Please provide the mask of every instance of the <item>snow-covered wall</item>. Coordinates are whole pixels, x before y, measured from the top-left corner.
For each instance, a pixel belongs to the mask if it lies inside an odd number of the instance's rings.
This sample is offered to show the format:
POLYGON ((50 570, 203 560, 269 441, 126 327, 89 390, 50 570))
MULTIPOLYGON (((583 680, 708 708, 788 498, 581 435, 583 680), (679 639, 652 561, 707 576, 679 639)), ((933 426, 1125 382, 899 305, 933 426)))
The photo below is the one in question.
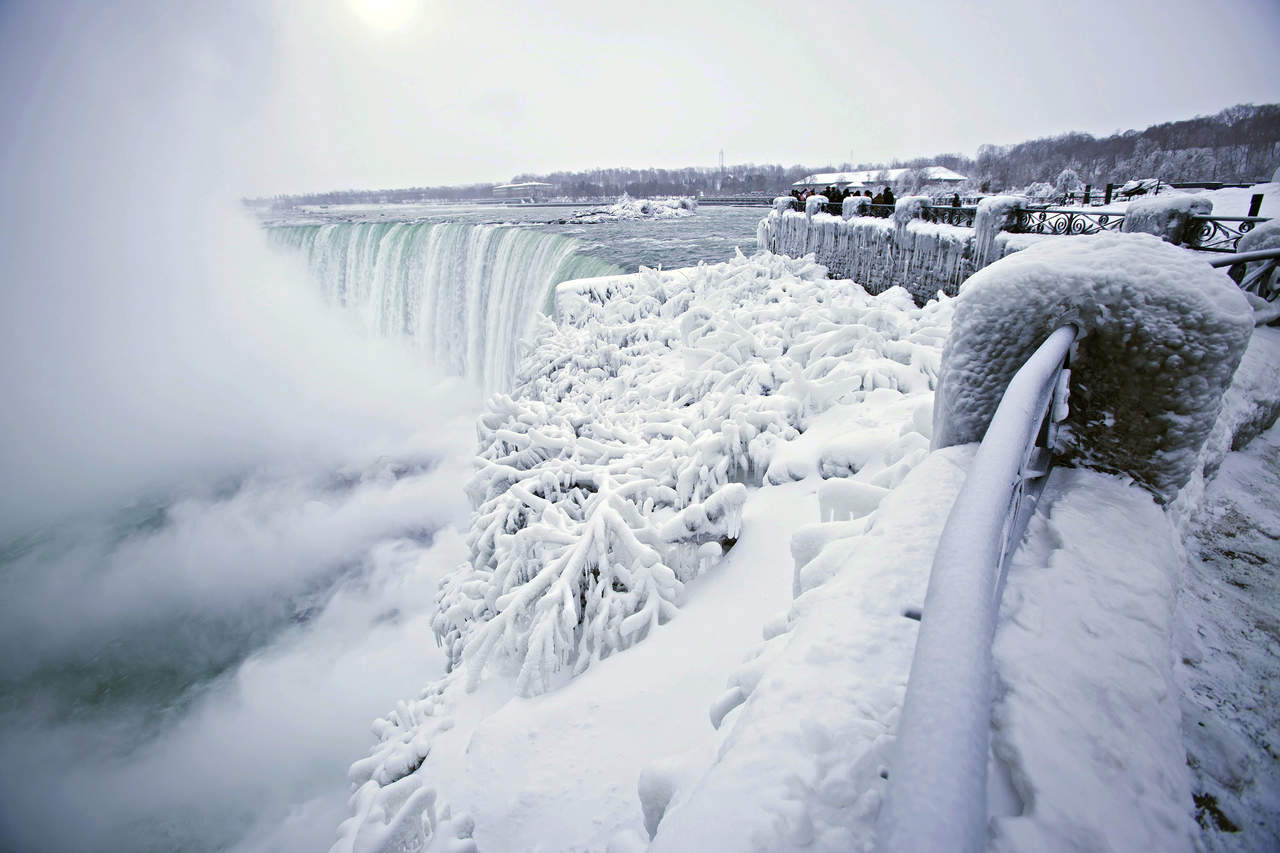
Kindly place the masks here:
POLYGON ((1073 323, 1081 332, 1071 372, 1070 413, 1062 431, 1064 455, 1090 468, 1129 475, 1163 501, 1171 500, 1192 475, 1198 454, 1219 413, 1222 398, 1250 338, 1254 318, 1246 298, 1225 274, 1188 252, 1145 234, 1103 234, 1047 240, 977 272, 960 295, 946 348, 935 410, 934 447, 980 441, 1012 374, 1054 329, 1073 323))
MULTIPOLYGON (((920 305, 939 294, 956 295, 961 284, 981 266, 976 261, 974 229, 933 223, 907 217, 891 219, 854 215, 848 210, 845 218, 819 213, 810 215, 775 209, 760 222, 756 234, 759 248, 799 258, 811 253, 835 277, 853 279, 873 294, 898 286, 904 287, 920 305)), ((994 234, 990 255, 994 260, 1022 245, 1008 233, 994 234)), ((923 206, 917 198, 901 199, 904 215, 923 206)))

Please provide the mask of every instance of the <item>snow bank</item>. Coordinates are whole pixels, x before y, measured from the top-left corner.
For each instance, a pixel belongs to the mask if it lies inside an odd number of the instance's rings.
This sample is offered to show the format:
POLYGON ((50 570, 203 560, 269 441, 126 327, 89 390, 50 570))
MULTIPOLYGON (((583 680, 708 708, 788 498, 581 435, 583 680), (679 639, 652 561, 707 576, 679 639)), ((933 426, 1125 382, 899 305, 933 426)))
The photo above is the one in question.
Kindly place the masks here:
POLYGON ((919 623, 906 613, 919 614, 941 526, 963 481, 974 447, 961 447, 932 454, 916 465, 877 507, 864 505, 860 521, 814 525, 831 529, 828 543, 801 569, 797 597, 785 616, 765 628, 765 642, 730 676, 726 693, 712 710, 713 720, 728 730, 719 751, 702 772, 673 782, 675 792, 661 814, 650 852, 705 850, 727 851, 868 851, 886 785, 885 778, 919 623))
POLYGON ((621 220, 668 219, 685 217, 695 215, 697 208, 697 201, 691 198, 667 199, 631 199, 625 195, 615 204, 578 213, 565 221, 574 224, 593 224, 621 220))
POLYGON ((1253 316, 1246 300, 1229 278, 1189 252, 1144 235, 1100 235, 1057 238, 1016 253, 972 276, 961 294, 944 355, 943 373, 934 414, 934 447, 979 441, 1011 375, 1052 330, 1070 322, 1083 332, 1072 367, 1070 412, 1062 433, 1065 455, 1079 464, 1132 477, 1164 501, 1172 498, 1193 473, 1195 460, 1218 415, 1223 394, 1249 340, 1253 316))
POLYGON ((1180 244, 1186 241, 1191 217, 1211 215, 1213 202, 1205 198, 1187 194, 1171 194, 1155 198, 1134 200, 1127 208, 1121 227, 1123 233, 1145 233, 1155 235, 1170 243, 1180 244))

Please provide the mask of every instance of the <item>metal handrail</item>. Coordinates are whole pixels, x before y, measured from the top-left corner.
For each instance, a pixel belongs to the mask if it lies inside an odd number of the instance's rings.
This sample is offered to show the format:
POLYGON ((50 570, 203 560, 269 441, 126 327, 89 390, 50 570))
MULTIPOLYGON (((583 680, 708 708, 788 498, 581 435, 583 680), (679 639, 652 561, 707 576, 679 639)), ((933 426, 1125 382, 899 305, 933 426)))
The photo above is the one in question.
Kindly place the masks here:
POLYGON ((991 645, 1002 589, 1003 568, 1016 547, 1049 472, 1056 424, 1065 417, 1067 359, 1078 332, 1073 326, 1056 329, 1013 376, 986 432, 946 522, 934 557, 900 723, 885 805, 879 820, 878 842, 880 851, 955 851, 977 853, 986 847, 987 784, 992 672, 991 645))
POLYGON ((1274 248, 1222 255, 1209 261, 1212 267, 1229 267, 1237 263, 1246 263, 1271 259, 1280 259, 1280 248, 1274 248))

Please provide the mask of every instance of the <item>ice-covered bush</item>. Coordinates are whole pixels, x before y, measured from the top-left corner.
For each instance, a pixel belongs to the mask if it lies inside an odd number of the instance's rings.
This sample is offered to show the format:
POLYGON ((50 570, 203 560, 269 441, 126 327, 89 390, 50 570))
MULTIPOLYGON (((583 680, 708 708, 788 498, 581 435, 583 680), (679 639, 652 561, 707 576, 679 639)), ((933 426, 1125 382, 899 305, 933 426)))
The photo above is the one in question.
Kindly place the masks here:
POLYGON ((1054 182, 1054 188, 1058 194, 1065 196, 1066 194, 1079 192, 1084 189, 1084 184, 1076 171, 1070 168, 1065 168, 1059 173, 1054 182))
POLYGON ((811 217, 817 213, 822 211, 824 205, 826 205, 829 201, 827 197, 823 195, 812 195, 807 198, 805 202, 805 212, 806 216, 811 217))
POLYGON ((1042 201, 1053 198, 1056 194, 1056 190, 1053 184, 1045 182, 1034 182, 1025 188, 1023 193, 1027 198, 1042 201))
POLYGON ((1080 465, 1128 475, 1163 501, 1173 498, 1192 472, 1196 457, 1217 416, 1222 396, 1248 342, 1254 321, 1245 297, 1225 275, 1192 254, 1147 235, 1103 234, 1047 240, 1007 257, 973 275, 961 292, 943 358, 942 375, 935 402, 933 444, 940 447, 980 440, 1012 374, 1054 329, 1072 323, 1082 332, 1071 373, 1069 412, 1062 435, 1064 453, 1080 465))
POLYGON ((780 196, 773 199, 773 210, 782 213, 793 209, 793 203, 796 199, 792 196, 780 196))
POLYGON ((1154 235, 1174 244, 1185 242, 1192 216, 1209 216, 1212 211, 1212 201, 1201 196, 1186 194, 1171 194, 1166 196, 1139 199, 1131 202, 1126 210, 1121 230, 1127 233, 1144 233, 1154 235))
POLYGON ((479 422, 477 473, 467 488, 476 508, 468 539, 471 561, 442 581, 432 628, 446 647, 451 668, 464 667, 472 684, 491 669, 515 673, 521 693, 540 693, 597 661, 640 640, 676 613, 684 584, 713 564, 737 540, 746 485, 762 483, 777 448, 802 433, 809 417, 860 391, 883 387, 927 390, 937 353, 934 337, 923 345, 908 341, 917 310, 901 289, 873 298, 851 283, 831 283, 811 260, 762 255, 713 267, 586 280, 561 285, 557 294, 559 325, 542 327, 509 395, 494 395, 479 422))

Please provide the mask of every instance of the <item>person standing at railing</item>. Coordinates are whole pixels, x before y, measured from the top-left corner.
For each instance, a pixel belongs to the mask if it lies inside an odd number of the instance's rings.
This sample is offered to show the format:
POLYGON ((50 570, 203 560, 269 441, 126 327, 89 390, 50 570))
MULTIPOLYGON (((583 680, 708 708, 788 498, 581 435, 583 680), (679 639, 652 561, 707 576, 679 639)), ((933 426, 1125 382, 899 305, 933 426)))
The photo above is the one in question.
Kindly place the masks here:
POLYGON ((951 201, 951 205, 953 208, 957 208, 961 206, 961 201, 958 193, 953 193, 953 197, 951 201))
POLYGON ((883 194, 883 204, 893 206, 895 203, 895 198, 891 187, 885 186, 883 194))

